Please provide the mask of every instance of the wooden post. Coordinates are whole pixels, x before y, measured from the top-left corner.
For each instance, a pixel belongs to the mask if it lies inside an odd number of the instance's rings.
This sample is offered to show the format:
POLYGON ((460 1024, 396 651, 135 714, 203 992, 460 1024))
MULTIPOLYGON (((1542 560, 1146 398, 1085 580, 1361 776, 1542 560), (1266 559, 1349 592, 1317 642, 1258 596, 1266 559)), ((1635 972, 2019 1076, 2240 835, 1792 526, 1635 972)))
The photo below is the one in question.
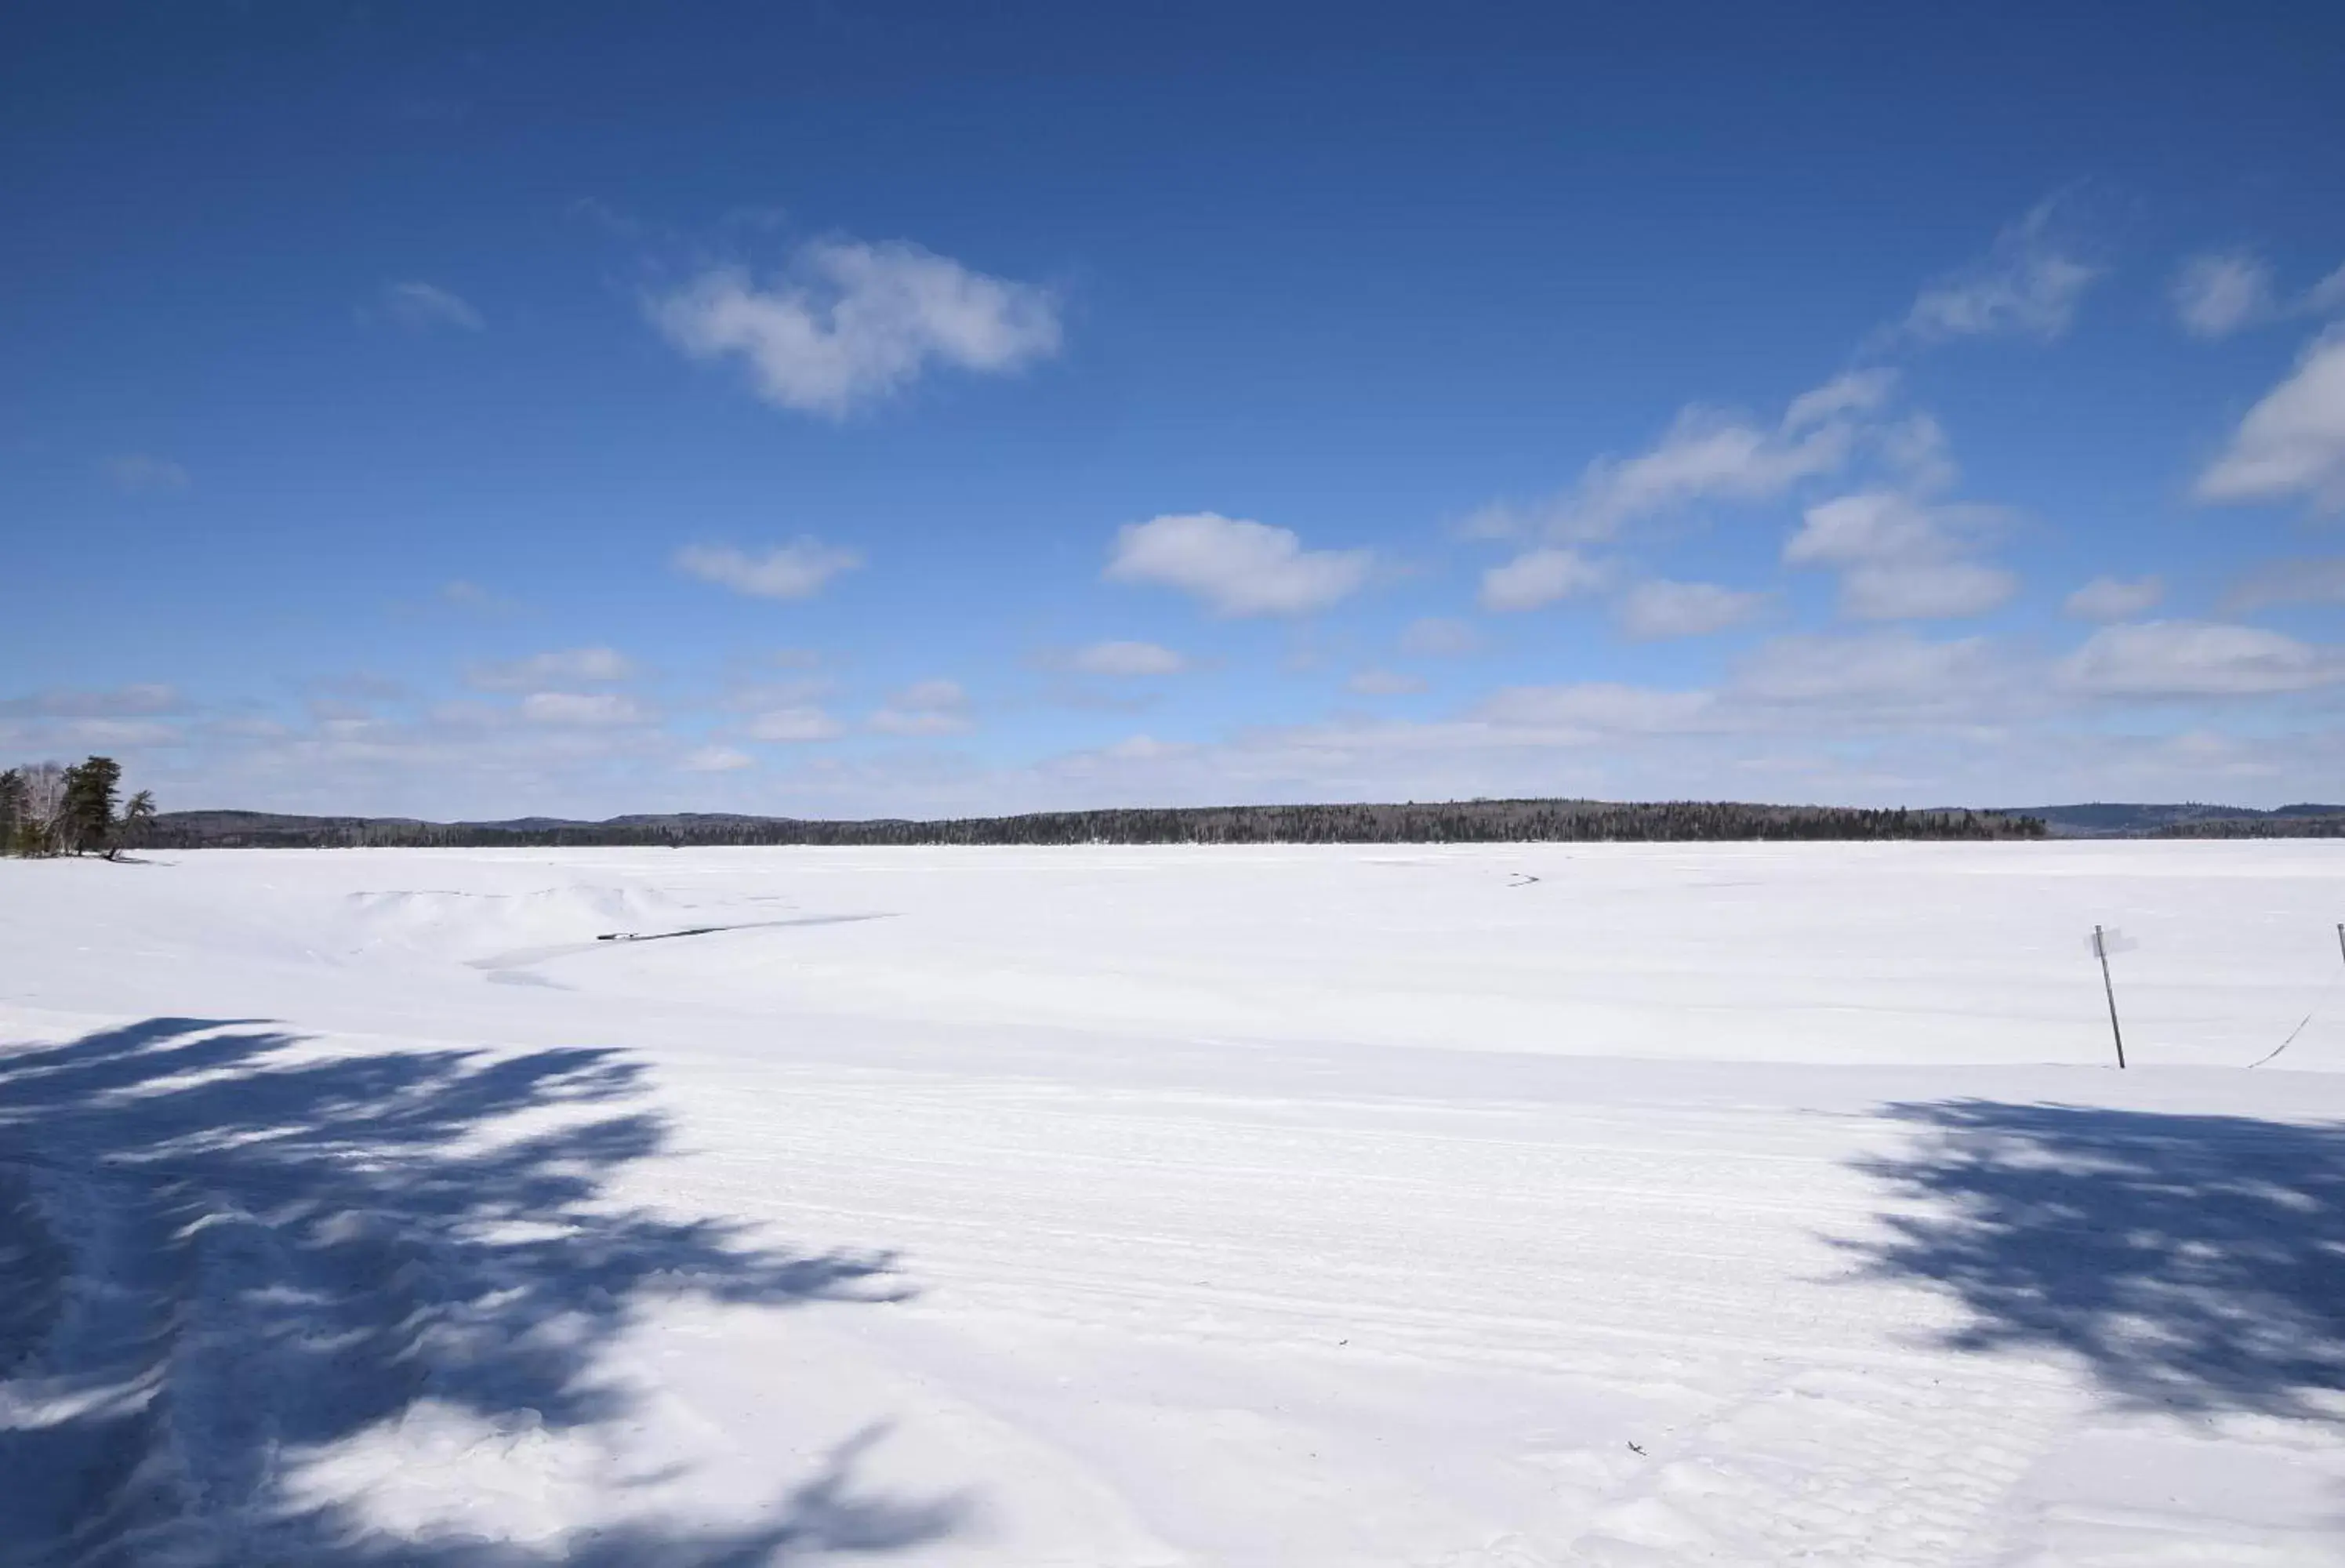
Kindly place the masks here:
MULTIPOLYGON (((2094 929, 2094 948, 2100 960, 2116 1049, 2117 1065, 2122 1071, 2126 1067, 2122 1037, 2110 976, 2106 946, 2102 927, 2096 924, 2094 929)), ((2340 945, 2345 945, 2345 924, 2340 924, 2340 945)))

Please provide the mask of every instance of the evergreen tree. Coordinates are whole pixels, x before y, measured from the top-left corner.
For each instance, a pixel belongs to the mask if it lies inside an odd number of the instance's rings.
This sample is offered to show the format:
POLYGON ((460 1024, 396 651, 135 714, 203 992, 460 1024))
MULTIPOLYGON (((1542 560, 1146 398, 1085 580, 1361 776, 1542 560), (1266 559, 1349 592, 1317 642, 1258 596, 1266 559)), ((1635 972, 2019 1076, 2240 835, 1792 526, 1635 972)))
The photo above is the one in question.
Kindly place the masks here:
POLYGON ((0 773, 0 855, 19 853, 19 840, 22 824, 25 816, 25 781, 22 770, 12 768, 0 773))
POLYGON ((125 848, 143 844, 151 832, 157 812, 151 791, 141 790, 133 794, 125 806, 108 849, 109 859, 125 848))
POLYGON ((115 829, 120 773, 119 764, 108 757, 93 755, 66 773, 63 846, 74 853, 107 849, 115 829))

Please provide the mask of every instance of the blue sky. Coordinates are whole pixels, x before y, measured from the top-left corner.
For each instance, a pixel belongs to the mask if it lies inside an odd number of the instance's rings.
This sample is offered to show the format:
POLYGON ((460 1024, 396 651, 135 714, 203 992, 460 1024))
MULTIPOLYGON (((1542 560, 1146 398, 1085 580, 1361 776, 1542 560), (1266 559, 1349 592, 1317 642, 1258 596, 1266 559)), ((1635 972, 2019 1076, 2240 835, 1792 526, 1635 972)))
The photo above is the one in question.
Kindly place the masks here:
POLYGON ((0 58, 0 752, 20 759, 109 750, 165 804, 472 816, 700 808, 850 815, 1155 803, 1548 794, 1914 804, 2199 797, 2266 804, 2345 794, 2345 12, 2309 5, 1987 5, 1950 20, 1893 7, 371 6, 183 5, 13 11, 0 58))

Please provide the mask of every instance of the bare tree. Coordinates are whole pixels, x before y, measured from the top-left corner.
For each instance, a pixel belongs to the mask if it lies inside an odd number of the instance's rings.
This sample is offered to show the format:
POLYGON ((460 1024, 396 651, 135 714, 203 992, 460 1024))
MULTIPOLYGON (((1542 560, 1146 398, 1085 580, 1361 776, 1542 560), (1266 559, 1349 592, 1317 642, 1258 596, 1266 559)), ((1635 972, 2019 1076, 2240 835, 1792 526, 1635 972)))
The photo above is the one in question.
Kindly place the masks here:
POLYGON ((66 833, 69 793, 68 770, 58 763, 44 762, 23 768, 23 801, 18 830, 20 854, 48 856, 61 852, 66 833))

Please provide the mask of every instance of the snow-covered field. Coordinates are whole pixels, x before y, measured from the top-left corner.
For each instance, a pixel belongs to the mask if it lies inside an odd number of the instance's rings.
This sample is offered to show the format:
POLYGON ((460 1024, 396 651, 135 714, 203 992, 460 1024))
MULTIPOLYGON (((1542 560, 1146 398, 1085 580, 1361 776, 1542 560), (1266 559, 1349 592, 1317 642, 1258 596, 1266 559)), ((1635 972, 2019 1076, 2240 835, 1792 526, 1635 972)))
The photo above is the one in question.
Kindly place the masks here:
POLYGON ((0 863, 0 1563, 201 1564, 1230 1563, 2279 1564, 2345 1560, 2345 844, 183 854, 137 865, 0 863), (2141 941, 2115 963, 2133 1071, 2117 1073, 2088 929, 2098 921, 2141 941))

